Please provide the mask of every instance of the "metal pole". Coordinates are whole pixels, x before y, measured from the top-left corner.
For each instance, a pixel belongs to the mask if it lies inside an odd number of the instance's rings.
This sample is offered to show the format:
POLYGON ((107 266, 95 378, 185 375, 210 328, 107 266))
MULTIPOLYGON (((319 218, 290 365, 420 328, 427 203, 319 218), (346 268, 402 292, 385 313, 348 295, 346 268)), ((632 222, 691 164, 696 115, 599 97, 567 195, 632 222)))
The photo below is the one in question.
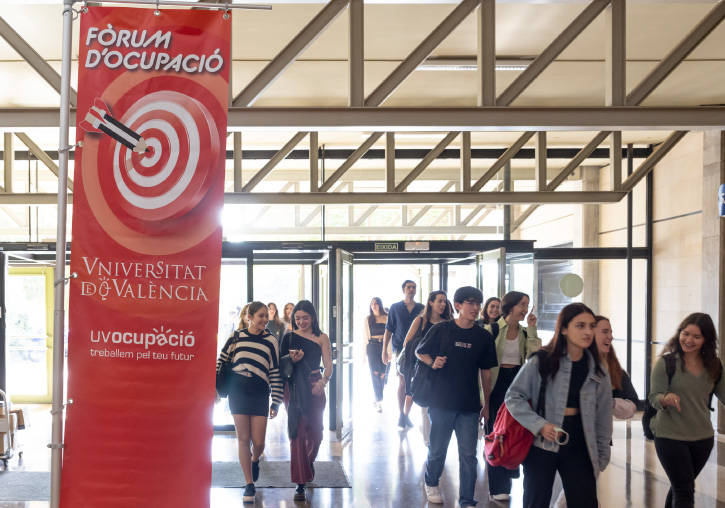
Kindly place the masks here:
MULTIPOLYGON (((505 242, 511 240, 511 229, 512 209, 511 205, 504 205, 503 210, 503 238, 505 242)), ((510 161, 507 161, 503 170, 503 190, 507 192, 512 190, 511 179, 511 166, 510 161)))
POLYGON ((63 417, 64 395, 63 378, 65 352, 64 347, 64 314, 66 229, 68 160, 69 148, 70 82, 71 71, 72 27, 73 15, 72 0, 64 0, 61 82, 59 153, 56 249, 56 262, 54 274, 54 310, 52 420, 51 457, 51 508, 58 508, 60 503, 61 470, 62 464, 63 417))
MULTIPOLYGON (((151 6, 183 6, 187 7, 193 5, 194 8, 201 8, 221 10, 238 9, 267 10, 271 10, 273 6, 262 4, 236 4, 231 2, 225 3, 198 2, 194 3, 189 1, 177 0, 95 0, 94 3, 101 4, 106 3, 129 4, 135 4, 151 6)), ((64 2, 68 4, 78 3, 78 0, 75 2, 64 2)))
POLYGON ((646 288, 645 348, 645 394, 648 394, 650 389, 650 379, 652 364, 652 340, 653 292, 653 202, 654 195, 653 188, 653 172, 647 173, 646 182, 646 241, 647 257, 646 280, 646 288))
MULTIPOLYGON (((632 308, 633 286, 633 260, 632 256, 633 240, 633 190, 627 193, 627 303, 627 313, 626 332, 627 342, 626 347, 627 353, 626 370, 631 377, 632 359, 632 339, 633 315, 632 308)), ((633 170, 633 144, 627 144, 627 172, 628 176, 632 174, 633 170)))

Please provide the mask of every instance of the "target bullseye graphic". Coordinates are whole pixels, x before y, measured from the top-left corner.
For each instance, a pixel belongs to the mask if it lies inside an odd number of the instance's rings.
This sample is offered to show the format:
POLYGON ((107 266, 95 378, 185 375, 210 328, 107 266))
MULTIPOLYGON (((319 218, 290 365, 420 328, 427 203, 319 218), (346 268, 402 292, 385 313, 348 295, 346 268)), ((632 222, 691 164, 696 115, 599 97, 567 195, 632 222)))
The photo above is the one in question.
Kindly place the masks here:
POLYGON ((220 152, 220 140, 211 113, 198 101, 179 92, 166 90, 154 92, 143 97, 130 106, 119 120, 146 141, 147 149, 141 154, 120 143, 114 143, 112 155, 113 189, 118 195, 110 197, 128 214, 143 221, 160 221, 180 216, 192 209, 203 197, 209 186, 208 170, 200 167, 217 158, 220 152))

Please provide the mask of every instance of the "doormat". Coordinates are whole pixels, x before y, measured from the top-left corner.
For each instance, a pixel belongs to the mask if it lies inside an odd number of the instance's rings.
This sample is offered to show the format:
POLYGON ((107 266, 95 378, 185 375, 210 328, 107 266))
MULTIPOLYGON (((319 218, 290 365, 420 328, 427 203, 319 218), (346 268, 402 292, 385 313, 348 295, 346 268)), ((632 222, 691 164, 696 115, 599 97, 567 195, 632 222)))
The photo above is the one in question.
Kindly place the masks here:
MULTIPOLYGON (((290 461, 271 461, 261 460, 260 465, 260 474, 258 480, 254 485, 258 488, 292 488, 297 486, 290 479, 290 461)), ((308 486, 322 488, 350 488, 350 484, 341 463, 333 461, 316 461, 314 465, 315 469, 315 479, 308 486)), ((244 487, 244 478, 239 462, 213 462, 212 467, 212 487, 240 488, 244 487)))
MULTIPOLYGON (((0 475, 0 501, 50 501, 50 472, 14 471, 2 471, 0 475)), ((296 486, 290 479, 290 461, 269 461, 261 460, 260 465, 260 475, 258 481, 254 484, 259 488, 292 488, 296 486)), ((320 488, 350 488, 350 484, 341 463, 332 461, 315 462, 315 480, 308 486, 320 488)), ((239 462, 213 462, 212 467, 212 487, 233 488, 244 488, 243 476, 239 462)))

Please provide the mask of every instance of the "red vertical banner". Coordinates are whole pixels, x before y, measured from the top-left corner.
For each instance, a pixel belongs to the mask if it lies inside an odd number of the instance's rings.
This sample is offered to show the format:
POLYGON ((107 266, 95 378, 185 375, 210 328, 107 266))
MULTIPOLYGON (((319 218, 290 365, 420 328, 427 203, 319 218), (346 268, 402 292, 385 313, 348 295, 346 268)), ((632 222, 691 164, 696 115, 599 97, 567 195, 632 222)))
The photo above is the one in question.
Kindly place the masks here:
POLYGON ((79 145, 75 157, 71 273, 78 274, 70 283, 68 350, 68 392, 60 505, 65 508, 92 507, 202 507, 210 505, 212 420, 221 248, 220 212, 223 202, 226 126, 230 59, 231 17, 222 11, 178 10, 90 7, 81 16, 76 137, 79 145))

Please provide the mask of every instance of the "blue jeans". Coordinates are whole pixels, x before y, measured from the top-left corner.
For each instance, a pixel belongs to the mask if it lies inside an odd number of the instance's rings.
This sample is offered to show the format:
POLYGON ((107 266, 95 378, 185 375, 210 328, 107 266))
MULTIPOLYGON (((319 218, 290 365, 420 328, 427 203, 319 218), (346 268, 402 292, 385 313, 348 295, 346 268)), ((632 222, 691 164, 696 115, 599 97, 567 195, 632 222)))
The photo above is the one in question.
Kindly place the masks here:
POLYGON ((458 445, 459 465, 460 476, 459 481, 459 502, 461 506, 474 506, 478 503, 473 499, 477 475, 477 452, 479 417, 479 412, 461 412, 439 408, 429 407, 429 413, 431 422, 430 443, 425 472, 425 483, 429 486, 437 486, 444 467, 447 451, 452 433, 455 430, 458 445))

